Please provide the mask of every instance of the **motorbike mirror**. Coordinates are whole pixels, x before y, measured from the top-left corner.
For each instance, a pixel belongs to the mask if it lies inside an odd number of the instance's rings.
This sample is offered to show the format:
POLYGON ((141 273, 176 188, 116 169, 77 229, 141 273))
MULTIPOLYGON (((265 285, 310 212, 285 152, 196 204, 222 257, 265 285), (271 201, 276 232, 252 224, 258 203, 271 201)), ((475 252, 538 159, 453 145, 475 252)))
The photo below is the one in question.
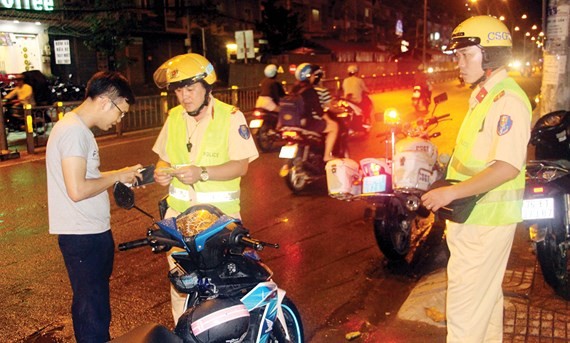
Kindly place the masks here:
POLYGON ((434 98, 434 104, 437 104, 444 102, 448 100, 447 92, 446 94, 445 92, 438 95, 434 98))
POLYGON ((130 188, 124 184, 120 182, 116 182, 114 186, 113 193, 114 198, 117 205, 122 208, 129 210, 135 206, 134 191, 130 188))

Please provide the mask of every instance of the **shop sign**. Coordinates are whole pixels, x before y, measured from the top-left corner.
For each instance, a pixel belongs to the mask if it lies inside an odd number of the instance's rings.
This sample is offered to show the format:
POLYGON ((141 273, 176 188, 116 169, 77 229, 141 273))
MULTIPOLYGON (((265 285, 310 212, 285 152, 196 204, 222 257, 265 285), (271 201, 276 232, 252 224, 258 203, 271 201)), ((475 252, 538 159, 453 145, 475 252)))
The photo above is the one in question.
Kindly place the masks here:
POLYGON ((0 0, 0 8, 12 9, 17 10, 24 10, 45 11, 53 11, 54 7, 54 0, 0 0))
POLYGON ((54 41, 55 63, 58 64, 71 64, 70 48, 69 41, 70 40, 56 40, 54 41))

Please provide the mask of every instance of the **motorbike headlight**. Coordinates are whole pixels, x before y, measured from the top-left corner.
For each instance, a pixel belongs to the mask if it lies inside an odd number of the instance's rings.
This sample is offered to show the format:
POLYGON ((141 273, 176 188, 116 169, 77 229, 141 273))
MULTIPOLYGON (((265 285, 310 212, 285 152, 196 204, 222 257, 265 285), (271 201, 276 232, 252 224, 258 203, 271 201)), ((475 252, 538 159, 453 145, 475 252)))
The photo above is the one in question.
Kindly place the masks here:
POLYGON ((398 124, 400 120, 400 116, 396 109, 394 108, 387 108, 384 112, 384 122, 387 124, 398 124))

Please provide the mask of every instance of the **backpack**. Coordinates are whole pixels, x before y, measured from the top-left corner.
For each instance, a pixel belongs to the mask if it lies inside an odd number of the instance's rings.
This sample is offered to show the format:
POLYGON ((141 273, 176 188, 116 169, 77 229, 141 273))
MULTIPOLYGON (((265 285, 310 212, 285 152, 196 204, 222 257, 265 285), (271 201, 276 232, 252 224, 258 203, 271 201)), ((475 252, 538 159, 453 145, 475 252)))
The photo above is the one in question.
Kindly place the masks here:
POLYGON ((304 104, 303 97, 299 94, 290 94, 279 100, 279 109, 278 128, 285 126, 290 126, 301 127, 301 119, 303 118, 304 104))

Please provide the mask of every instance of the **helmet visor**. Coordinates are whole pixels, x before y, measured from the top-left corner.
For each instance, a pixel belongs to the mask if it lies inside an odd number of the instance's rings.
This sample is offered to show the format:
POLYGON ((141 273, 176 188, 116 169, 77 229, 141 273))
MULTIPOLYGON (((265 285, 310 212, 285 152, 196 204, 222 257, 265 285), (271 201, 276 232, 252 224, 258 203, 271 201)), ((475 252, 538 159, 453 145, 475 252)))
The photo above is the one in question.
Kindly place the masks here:
POLYGON ((446 49, 446 51, 450 51, 463 48, 466 47, 475 45, 479 45, 481 43, 481 39, 478 37, 453 37, 449 45, 446 49))

